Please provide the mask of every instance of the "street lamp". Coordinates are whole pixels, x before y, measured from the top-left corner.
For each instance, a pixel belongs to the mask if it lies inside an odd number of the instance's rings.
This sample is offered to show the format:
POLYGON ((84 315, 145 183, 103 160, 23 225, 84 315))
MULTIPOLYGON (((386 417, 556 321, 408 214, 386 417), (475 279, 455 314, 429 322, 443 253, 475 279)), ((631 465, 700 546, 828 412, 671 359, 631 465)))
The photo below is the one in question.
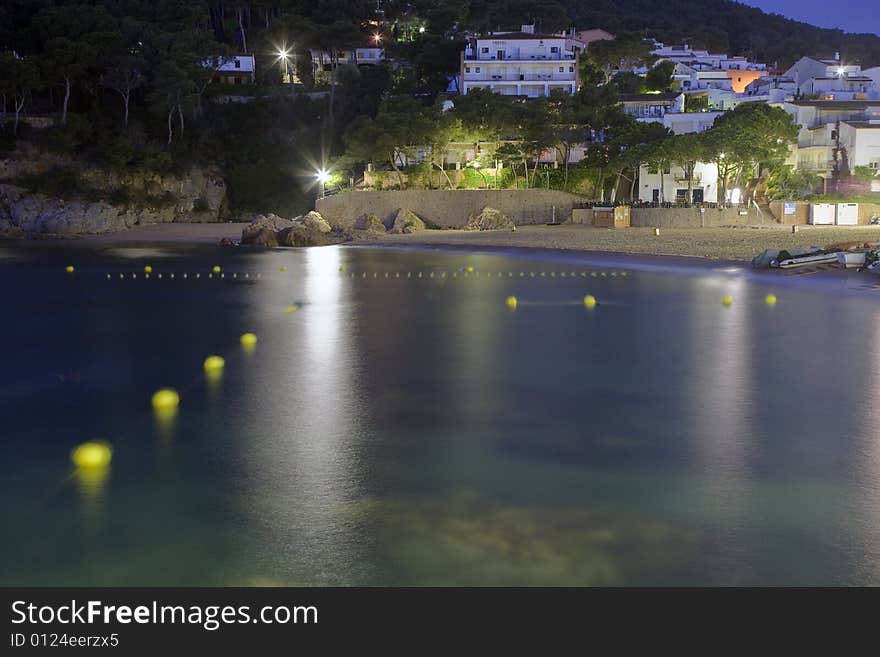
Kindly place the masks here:
POLYGON ((290 55, 288 49, 279 49, 277 55, 278 57, 278 61, 282 63, 284 74, 283 72, 282 83, 286 80, 289 81, 290 77, 289 68, 289 60, 290 55))
POLYGON ((326 169, 322 168, 316 172, 316 178, 320 185, 321 194, 319 198, 323 198, 325 195, 325 184, 330 181, 331 177, 329 172, 326 169))

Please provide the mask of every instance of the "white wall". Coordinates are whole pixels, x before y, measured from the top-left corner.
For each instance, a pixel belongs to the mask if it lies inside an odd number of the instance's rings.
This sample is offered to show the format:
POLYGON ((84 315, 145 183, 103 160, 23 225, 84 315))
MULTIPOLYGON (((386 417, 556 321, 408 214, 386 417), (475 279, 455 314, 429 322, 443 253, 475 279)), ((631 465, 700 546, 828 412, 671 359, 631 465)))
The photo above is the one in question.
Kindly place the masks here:
MULTIPOLYGON (((703 202, 717 203, 718 185, 717 165, 710 163, 700 163, 695 166, 693 188, 695 190, 703 190, 703 202)), ((670 202, 676 202, 677 190, 686 190, 688 185, 682 167, 672 166, 669 174, 663 173, 663 194, 658 196, 661 201, 670 202)), ((639 173, 638 194, 640 200, 646 202, 654 202, 654 190, 661 190, 661 174, 650 172, 646 166, 642 166, 639 173)))

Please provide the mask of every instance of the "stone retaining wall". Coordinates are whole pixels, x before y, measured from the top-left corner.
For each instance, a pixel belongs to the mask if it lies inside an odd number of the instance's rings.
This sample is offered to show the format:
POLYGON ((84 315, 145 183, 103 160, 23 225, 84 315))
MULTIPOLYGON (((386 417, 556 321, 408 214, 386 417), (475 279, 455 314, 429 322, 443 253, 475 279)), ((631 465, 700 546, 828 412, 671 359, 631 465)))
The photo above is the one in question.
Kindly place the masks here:
POLYGON ((509 190, 421 190, 387 191, 359 191, 339 193, 316 201, 316 208, 331 224, 351 228, 359 217, 371 213, 375 214, 387 223, 400 208, 408 208, 427 222, 441 228, 460 228, 464 226, 469 216, 488 206, 499 210, 511 217, 517 225, 549 223, 555 218, 560 223, 570 220, 573 205, 583 199, 577 195, 555 190, 509 190))
MULTIPOLYGON (((633 207, 631 213, 631 226, 636 227, 655 227, 678 228, 732 226, 739 226, 761 224, 762 218, 755 209, 743 210, 732 208, 719 209, 715 208, 649 208, 633 207)), ((765 214, 763 218, 763 223, 776 223, 773 218, 765 214)))

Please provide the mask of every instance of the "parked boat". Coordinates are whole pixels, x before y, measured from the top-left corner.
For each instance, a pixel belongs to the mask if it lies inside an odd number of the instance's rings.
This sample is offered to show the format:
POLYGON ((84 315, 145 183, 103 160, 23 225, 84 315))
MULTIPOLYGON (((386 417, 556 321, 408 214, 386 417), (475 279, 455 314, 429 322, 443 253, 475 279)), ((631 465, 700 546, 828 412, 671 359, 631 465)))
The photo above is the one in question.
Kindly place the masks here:
POLYGON ((837 262, 839 251, 827 251, 820 249, 816 249, 805 253, 793 254, 785 250, 780 251, 776 258, 771 261, 770 266, 776 268, 789 269, 804 266, 810 266, 837 262))
POLYGON ((837 253, 837 260, 840 265, 845 268, 860 268, 865 266, 867 252, 860 252, 842 251, 837 253))

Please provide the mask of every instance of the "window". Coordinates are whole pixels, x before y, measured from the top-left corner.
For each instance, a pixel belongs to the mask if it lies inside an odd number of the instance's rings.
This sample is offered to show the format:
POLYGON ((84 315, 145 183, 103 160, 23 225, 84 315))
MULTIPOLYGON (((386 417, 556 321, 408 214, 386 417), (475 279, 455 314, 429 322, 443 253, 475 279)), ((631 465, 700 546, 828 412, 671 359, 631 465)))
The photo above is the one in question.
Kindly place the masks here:
POLYGON ((237 58, 235 61, 235 68, 238 69, 240 68, 241 63, 237 58))
POLYGON ((480 67, 475 67, 475 69, 474 69, 476 73, 480 73, 481 70, 480 67))
POLYGON ((551 53, 557 53, 559 52, 559 48, 557 47, 551 47, 550 50, 551 53))
POLYGON ((564 72, 564 67, 559 67, 559 72, 562 73, 564 72))
POLYGON ((489 48, 487 47, 482 47, 481 50, 482 53, 487 53, 489 52, 489 48))
POLYGON ((574 67, 572 66, 569 67, 569 72, 572 73, 574 72, 574 67))
POLYGON ((466 73, 470 73, 471 72, 471 68, 470 67, 466 67, 465 70, 466 73))

